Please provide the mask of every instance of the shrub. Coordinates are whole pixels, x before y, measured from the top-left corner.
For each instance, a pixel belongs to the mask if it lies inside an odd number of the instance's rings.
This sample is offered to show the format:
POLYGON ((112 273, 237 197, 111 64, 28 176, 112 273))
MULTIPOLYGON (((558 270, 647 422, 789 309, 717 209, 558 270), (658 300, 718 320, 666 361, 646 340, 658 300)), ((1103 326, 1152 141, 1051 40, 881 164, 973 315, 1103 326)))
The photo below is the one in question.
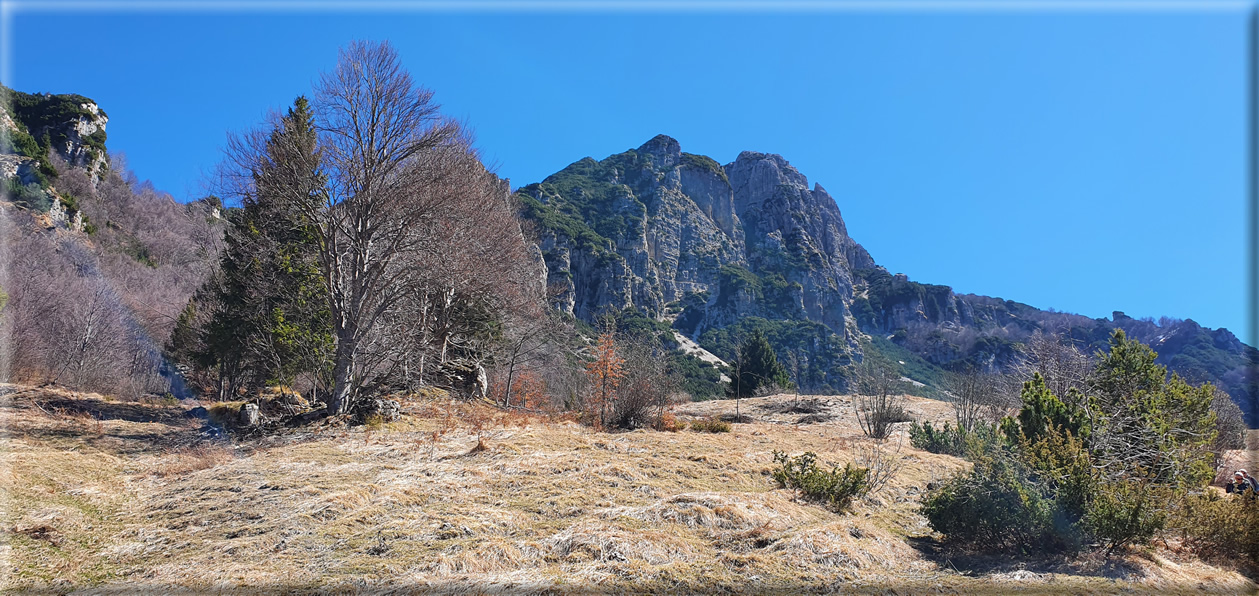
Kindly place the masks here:
POLYGON ((904 408, 904 398, 900 393, 904 387, 899 373, 887 365, 867 360, 856 370, 857 391, 853 398, 853 404, 857 420, 861 429, 866 436, 879 440, 886 439, 891 433, 893 424, 911 420, 904 408))
POLYGON ((658 431, 669 432, 676 432, 682 429, 683 426, 672 413, 666 412, 658 418, 653 428, 658 431))
POLYGON ((977 464, 970 472, 959 474, 924 500, 924 513, 933 527, 949 539, 993 550, 1018 547, 1026 551, 1072 549, 1085 542, 1099 541, 1110 553, 1128 544, 1145 544, 1164 528, 1178 500, 1206 484, 1211 475, 1211 443, 1216 439, 1217 415, 1210 410, 1214 389, 1211 385, 1192 386, 1156 363, 1157 354, 1147 346, 1126 338, 1120 329, 1110 339, 1110 353, 1102 354, 1085 393, 1070 388, 1065 400, 1054 394, 1040 374, 1035 374, 1022 390, 1023 407, 1016 418, 1005 417, 999 428, 1009 448, 1003 446, 991 458, 966 448, 958 430, 917 427, 910 432, 915 444, 943 450, 960 450, 977 464))
POLYGON ((800 491, 807 498, 824 502, 835 511, 843 511, 850 507, 854 498, 864 495, 870 490, 869 469, 846 464, 842 469, 835 465, 829 472, 818 467, 816 454, 809 451, 793 459, 783 452, 774 451, 774 461, 780 466, 771 472, 781 488, 789 488, 800 491))
POLYGON ((1168 515, 1163 505, 1170 502, 1174 496, 1170 488, 1135 479, 1122 478, 1099 484, 1094 492, 1086 513, 1085 522, 1096 537, 1105 542, 1108 553, 1125 544, 1147 542, 1165 525, 1168 515))
POLYGON ((865 493, 870 494, 875 493, 888 484, 899 473, 904 461, 900 454, 903 443, 897 442, 894 449, 886 449, 879 444, 869 443, 855 447, 853 451, 856 465, 867 470, 867 487, 865 493))
POLYGON ((913 447, 933 453, 961 456, 964 452, 964 445, 965 431, 961 426, 954 427, 947 421, 938 431, 929 420, 921 424, 913 422, 909 429, 910 442, 913 447))
POLYGON ((981 422, 976 422, 972 431, 967 431, 961 426, 955 426, 947 422, 937 429, 929 420, 920 424, 915 422, 910 425, 909 432, 911 445, 929 452, 969 458, 976 458, 1000 444, 1000 438, 996 430, 996 425, 985 424, 981 422))
POLYGON ((1076 524, 1061 511, 1052 495, 1042 486, 1032 481, 1030 471, 1014 459, 1003 454, 977 462, 969 472, 960 473, 925 495, 922 510, 932 528, 945 535, 948 541, 989 551, 1016 548, 1025 553, 1075 550, 1081 543, 1076 524))
POLYGON ((587 419, 599 429, 618 429, 653 428, 679 387, 678 377, 669 370, 664 348, 655 337, 636 337, 615 334, 610 321, 605 324, 607 328, 600 336, 594 350, 595 358, 585 365, 590 390, 584 401, 587 419))
POLYGON ((52 206, 50 195, 36 183, 22 184, 16 179, 10 179, 6 182, 5 189, 6 199, 37 212, 47 212, 52 206))
POLYGON ((731 431, 732 425, 728 422, 713 418, 706 418, 692 421, 690 425, 691 430, 699 432, 722 433, 731 431))
POLYGON ((1259 500, 1239 497, 1223 497, 1217 491, 1208 490, 1199 494, 1189 495, 1180 501, 1170 514, 1166 527, 1171 533, 1180 537, 1183 544, 1201 556, 1226 558, 1247 557, 1254 563, 1259 563, 1259 500))

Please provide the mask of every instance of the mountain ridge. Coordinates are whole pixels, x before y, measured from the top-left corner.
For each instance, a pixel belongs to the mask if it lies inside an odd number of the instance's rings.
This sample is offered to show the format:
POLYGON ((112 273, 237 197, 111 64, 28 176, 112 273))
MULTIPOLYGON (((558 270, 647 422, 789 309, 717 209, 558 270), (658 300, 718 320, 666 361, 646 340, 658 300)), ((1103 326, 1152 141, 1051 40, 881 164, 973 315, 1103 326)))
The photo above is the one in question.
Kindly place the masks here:
MULTIPOLYGON (((1137 320, 1116 311, 1109 319, 1049 311, 1011 300, 956 292, 949 286, 911 281, 907 275, 889 273, 849 234, 836 199, 780 155, 746 150, 725 166, 706 156, 685 153, 676 139, 660 134, 636 148, 598 160, 587 156, 541 181, 518 188, 524 216, 534 221, 553 307, 589 322, 604 312, 633 308, 664 322, 724 359, 732 356, 735 339, 755 329, 763 330, 780 353, 792 354, 802 363, 801 384, 806 390, 848 390, 852 365, 869 355, 901 348, 942 371, 974 367, 995 373, 1015 362, 1020 344, 1036 331, 1062 333, 1090 352, 1103 348, 1112 329, 1120 328, 1160 351, 1160 363, 1195 382, 1212 381, 1229 392, 1255 424, 1259 421, 1254 369, 1259 354, 1226 329, 1205 329, 1191 319, 1137 320)), ((932 386, 933 378, 913 379, 932 386)))

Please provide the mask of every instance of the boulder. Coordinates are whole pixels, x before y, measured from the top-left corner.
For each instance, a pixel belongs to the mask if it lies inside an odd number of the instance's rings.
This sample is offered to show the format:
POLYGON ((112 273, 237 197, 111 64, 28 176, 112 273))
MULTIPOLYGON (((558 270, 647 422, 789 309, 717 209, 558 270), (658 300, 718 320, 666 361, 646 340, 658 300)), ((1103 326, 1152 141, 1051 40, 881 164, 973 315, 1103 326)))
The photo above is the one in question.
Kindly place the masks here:
POLYGON ((368 401, 362 411, 362 415, 363 421, 378 415, 384 422, 390 422, 395 421, 401 418, 401 407, 398 401, 390 399, 373 399, 368 401))
POLYGON ((241 406, 239 413, 239 423, 243 426, 250 427, 257 426, 260 422, 260 412, 257 404, 248 403, 241 406))

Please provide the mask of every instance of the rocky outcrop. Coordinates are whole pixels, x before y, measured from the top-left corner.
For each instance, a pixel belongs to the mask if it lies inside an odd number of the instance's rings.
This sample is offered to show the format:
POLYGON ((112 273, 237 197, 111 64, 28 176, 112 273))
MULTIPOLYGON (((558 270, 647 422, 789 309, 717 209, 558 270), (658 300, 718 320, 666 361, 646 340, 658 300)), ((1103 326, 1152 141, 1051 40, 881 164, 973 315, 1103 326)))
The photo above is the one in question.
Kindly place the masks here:
POLYGON ((108 159, 103 150, 103 140, 108 118, 95 103, 86 102, 78 104, 83 113, 76 115, 72 119, 55 126, 56 137, 61 141, 53 144, 53 149, 72 166, 84 168, 94 177, 98 176, 108 159), (93 146, 88 140, 94 137, 100 137, 101 146, 93 146))
POLYGON ((527 214, 539 224, 538 241, 554 306, 590 322, 603 311, 633 307, 659 320, 678 316, 677 329, 696 339, 708 329, 720 329, 748 316, 821 323, 834 338, 819 340, 828 350, 841 349, 859 354, 849 306, 853 296, 853 267, 875 267, 868 253, 849 237, 835 200, 820 186, 809 187, 807 179, 780 156, 746 152, 724 167, 708 157, 683 153, 679 142, 661 134, 636 149, 601 160, 583 159, 543 181, 520 189, 527 214))
POLYGON ((538 241, 555 306, 588 321, 605 310, 636 307, 653 316, 661 314, 667 305, 688 295, 712 290, 721 265, 744 261, 742 230, 733 207, 732 191, 719 167, 711 167, 682 154, 676 140, 660 135, 638 148, 597 162, 587 157, 540 183, 522 188, 521 194, 536 201, 535 213, 541 224, 538 241), (544 225, 557 219, 565 225, 544 225))
MULTIPOLYGON (((11 151, 35 160, 42 160, 44 151, 53 151, 70 166, 84 169, 95 178, 100 175, 107 162, 105 145, 108 117, 93 100, 77 95, 27 94, 0 87, 4 101, 0 103, 0 125, 11 142, 7 144, 11 151)), ((11 168, 6 166, 5 174, 11 168)))
POLYGON ((853 269, 874 266, 873 261, 862 247, 850 238, 835 200, 819 185, 809 188, 807 178, 780 156, 746 151, 725 168, 733 190, 736 208, 744 227, 749 262, 753 271, 780 272, 789 283, 799 284, 800 306, 809 320, 821 322, 844 338, 854 284, 853 269))
POLYGON ((30 184, 38 182, 36 172, 39 166, 39 162, 33 158, 12 154, 0 154, 0 179, 6 180, 11 179, 17 179, 20 184, 30 184))

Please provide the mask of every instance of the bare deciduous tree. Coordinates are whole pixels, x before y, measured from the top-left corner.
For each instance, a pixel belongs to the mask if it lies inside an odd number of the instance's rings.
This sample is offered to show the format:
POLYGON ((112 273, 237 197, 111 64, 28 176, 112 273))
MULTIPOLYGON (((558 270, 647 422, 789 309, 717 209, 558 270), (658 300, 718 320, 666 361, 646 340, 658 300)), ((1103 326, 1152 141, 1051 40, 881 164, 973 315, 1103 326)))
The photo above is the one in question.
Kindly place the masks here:
POLYGON ((1216 427, 1217 435, 1210 448, 1216 456, 1217 464, 1222 453, 1227 450, 1246 449, 1246 434, 1247 428, 1242 411, 1226 392, 1216 388, 1214 392, 1210 410, 1216 414, 1216 427))
POLYGON ((867 484, 865 490, 865 495, 872 495, 876 493, 889 483, 900 471, 904 465, 904 458, 901 453, 903 446, 902 441, 897 441, 894 447, 889 449, 877 443, 871 444, 867 443, 854 446, 853 451, 853 460, 856 466, 867 468, 867 484))
POLYGON ((903 385, 900 375, 889 366, 867 359, 857 368, 857 391, 853 398, 854 411, 861 430, 869 437, 879 440, 886 439, 890 433, 892 424, 905 420, 907 416, 904 410, 903 385))
POLYGON ((655 338, 648 336, 633 337, 622 335, 618 341, 618 350, 624 359, 623 367, 625 375, 617 390, 610 425, 619 428, 640 428, 652 426, 658 421, 680 387, 678 380, 669 369, 663 348, 655 338))
POLYGON ((1013 395, 1017 396, 1021 390, 1022 383, 1032 378, 1033 373, 1040 373, 1052 393, 1067 401, 1073 389, 1082 393, 1087 390, 1090 375, 1094 369, 1094 361, 1060 334, 1045 334, 1037 331, 1025 343, 1022 357, 1013 368, 1012 375, 1013 395))
POLYGON ((972 368, 959 373, 951 375, 946 379, 945 386, 954 399, 955 416, 958 426, 969 431, 973 430, 977 422, 996 422, 1016 405, 1002 391, 1003 379, 997 375, 985 375, 972 368))
POLYGON ((505 407, 512 407, 513 383, 517 375, 524 371, 531 371, 551 360, 558 348, 564 332, 571 332, 567 325, 562 325, 552 314, 537 309, 532 312, 532 316, 526 316, 515 318, 508 327, 501 338, 495 354, 496 364, 502 369, 505 379, 501 404, 505 407))
MULTIPOLYGON (((364 385, 371 382, 381 362, 372 362, 371 354, 380 354, 381 350, 367 350, 375 340, 370 333, 386 313, 406 296, 424 288, 423 279, 416 279, 406 261, 431 255, 437 249, 423 233, 425 223, 441 216, 442 201, 419 201, 418 192, 440 181, 430 166, 433 153, 462 152, 457 124, 442 117, 430 91, 416 86, 390 45, 354 42, 341 53, 338 65, 322 77, 316 89, 315 107, 328 180, 325 204, 309 215, 321 224, 321 258, 330 295, 336 344, 333 368, 333 393, 329 407, 335 414, 347 411, 364 385)), ((438 193, 427 193, 430 198, 450 198, 438 193)))

